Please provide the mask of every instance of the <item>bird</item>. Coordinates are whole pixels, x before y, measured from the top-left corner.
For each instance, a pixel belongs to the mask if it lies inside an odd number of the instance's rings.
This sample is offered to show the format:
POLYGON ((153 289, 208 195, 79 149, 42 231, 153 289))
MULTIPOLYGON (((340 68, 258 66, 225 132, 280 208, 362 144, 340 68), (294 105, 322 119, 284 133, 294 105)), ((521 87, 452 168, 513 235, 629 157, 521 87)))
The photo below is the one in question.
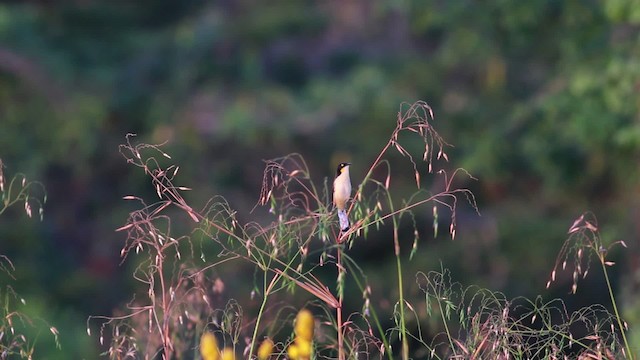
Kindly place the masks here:
POLYGON ((340 229, 344 232, 348 230, 350 225, 348 217, 346 213, 346 206, 351 194, 352 189, 349 172, 350 163, 343 162, 338 165, 337 170, 336 177, 333 184, 333 201, 338 211, 338 214, 340 229))

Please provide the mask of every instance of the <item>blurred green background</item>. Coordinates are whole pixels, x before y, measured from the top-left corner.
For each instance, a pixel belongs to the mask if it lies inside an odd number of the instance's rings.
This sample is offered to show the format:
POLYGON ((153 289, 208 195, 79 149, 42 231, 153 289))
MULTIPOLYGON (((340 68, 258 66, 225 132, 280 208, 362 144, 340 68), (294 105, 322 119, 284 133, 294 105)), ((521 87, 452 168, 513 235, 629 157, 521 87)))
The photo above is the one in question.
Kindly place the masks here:
MULTIPOLYGON (((11 285, 28 303, 20 309, 59 328, 62 350, 56 350, 48 336, 38 337, 39 359, 95 358, 105 349, 85 333, 88 315, 108 315, 128 302, 139 288, 131 277, 132 263, 119 264, 124 235, 113 230, 124 224, 132 205, 120 199, 125 195, 153 196, 153 189, 138 169, 128 166, 117 150, 127 133, 137 133, 141 142, 162 143, 181 169, 178 182, 195 190, 186 197, 197 208, 216 193, 225 196, 244 222, 254 218, 249 212, 258 199, 264 160, 297 151, 304 156, 318 182, 333 175, 336 158, 351 158, 353 182, 357 184, 391 133, 400 103, 425 100, 434 108, 436 130, 455 147, 449 150, 450 168, 464 167, 479 180, 459 184, 474 190, 482 217, 465 205, 459 209, 457 238, 452 242, 443 230, 437 238, 424 238, 417 256, 406 265, 410 289, 415 271, 449 268, 464 285, 476 284, 514 296, 563 297, 571 310, 594 303, 609 304, 602 276, 594 270, 570 296, 571 269, 548 291, 544 288, 570 224, 586 209, 596 213, 605 241, 625 240, 629 248, 612 252, 614 288, 630 326, 640 324, 639 198, 640 112, 640 4, 635 0, 537 1, 309 1, 259 0, 113 1, 7 1, 0 4, 0 154, 7 176, 20 172, 43 183, 49 194, 42 223, 28 218, 20 206, 0 217, 0 253, 11 258, 16 267, 11 285)), ((394 288, 391 239, 383 233, 357 245, 354 256, 371 272, 369 278, 394 288)), ((430 206, 417 223, 423 234, 431 234, 430 206)), ((399 183, 414 184, 411 171, 397 174, 399 183)))

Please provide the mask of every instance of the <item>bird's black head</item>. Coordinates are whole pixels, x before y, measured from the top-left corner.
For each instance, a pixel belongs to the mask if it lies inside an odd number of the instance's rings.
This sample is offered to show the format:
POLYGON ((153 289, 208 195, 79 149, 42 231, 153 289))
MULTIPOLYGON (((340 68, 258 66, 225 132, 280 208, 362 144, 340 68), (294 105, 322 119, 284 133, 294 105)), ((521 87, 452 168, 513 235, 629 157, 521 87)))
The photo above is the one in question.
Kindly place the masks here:
POLYGON ((340 163, 337 168, 336 176, 339 176, 344 170, 346 168, 351 165, 351 163, 343 162, 344 163, 340 163))

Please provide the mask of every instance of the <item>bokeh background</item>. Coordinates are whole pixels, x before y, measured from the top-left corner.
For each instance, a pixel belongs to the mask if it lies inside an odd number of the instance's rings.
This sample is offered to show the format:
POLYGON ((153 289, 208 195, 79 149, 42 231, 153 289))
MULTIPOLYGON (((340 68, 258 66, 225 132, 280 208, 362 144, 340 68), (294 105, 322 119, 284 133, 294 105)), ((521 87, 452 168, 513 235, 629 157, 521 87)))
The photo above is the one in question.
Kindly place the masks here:
MULTIPOLYGON (((449 150, 450 168, 464 167, 479 180, 460 184, 474 190, 481 215, 461 205, 457 236, 452 242, 443 230, 437 238, 425 238, 416 257, 407 264, 406 274, 448 267, 463 285, 477 284, 513 296, 563 297, 571 310, 594 303, 610 304, 601 274, 594 271, 579 285, 577 295, 570 295, 571 269, 548 290, 544 288, 570 224, 585 210, 596 214, 605 241, 625 240, 629 248, 612 251, 614 288, 631 328, 640 324, 638 236, 640 229, 639 159, 640 151, 640 6, 636 0, 536 1, 379 1, 197 0, 175 1, 5 1, 0 6, 0 154, 7 176, 21 172, 45 185, 48 197, 42 222, 26 217, 20 205, 0 217, 0 252, 13 260, 15 281, 3 277, 28 303, 19 309, 59 328, 62 350, 56 350, 50 336, 39 334, 36 354, 45 359, 96 358, 103 349, 85 330, 89 315, 109 315, 129 301, 140 288, 130 275, 136 259, 120 264, 120 250, 126 235, 113 231, 124 223, 132 205, 121 200, 123 195, 153 196, 153 189, 138 169, 128 166, 117 150, 127 133, 136 133, 140 142, 167 143, 164 149, 181 168, 178 182, 195 190, 186 197, 196 208, 212 195, 224 195, 243 220, 251 220, 262 178, 263 160, 296 152, 303 155, 318 182, 333 176, 336 159, 352 160, 352 180, 357 183, 390 135, 400 103, 426 100, 436 112, 434 126, 453 147, 449 150)), ((357 247, 359 260, 375 280, 394 289, 391 240, 382 233, 357 247)), ((430 234, 429 207, 418 227, 430 234)), ((406 187, 413 186, 412 172, 407 172, 406 187)), ((253 273, 247 272, 247 282, 250 289, 253 273)))

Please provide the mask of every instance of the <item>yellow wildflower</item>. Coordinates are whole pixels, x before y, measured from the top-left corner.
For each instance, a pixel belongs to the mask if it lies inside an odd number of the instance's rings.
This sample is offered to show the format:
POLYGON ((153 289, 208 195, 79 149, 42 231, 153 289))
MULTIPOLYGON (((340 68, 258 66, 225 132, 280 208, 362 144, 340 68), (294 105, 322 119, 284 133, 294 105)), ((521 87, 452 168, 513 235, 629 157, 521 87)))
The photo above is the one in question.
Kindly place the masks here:
POLYGON ((218 360, 220 357, 217 342, 215 335, 210 332, 206 332, 201 336, 200 347, 200 352, 203 360, 218 360))
POLYGON ((273 342, 270 338, 266 338, 261 344, 259 347, 258 352, 258 359, 261 360, 266 360, 270 358, 273 352, 274 343, 273 342))
POLYGON ((312 344, 311 342, 306 340, 299 337, 295 339, 295 343, 298 349, 299 357, 301 359, 309 359, 311 355, 312 344))
POLYGON ((298 314, 296 318, 295 328, 295 332, 296 336, 301 338, 309 342, 311 342, 313 338, 314 328, 315 322, 312 313, 306 309, 302 309, 298 314))
POLYGON ((232 348, 225 348, 222 353, 222 360, 235 360, 235 354, 232 348))
POLYGON ((296 344, 290 344, 287 350, 287 354, 290 360, 298 360, 299 358, 299 352, 298 348, 296 344))

